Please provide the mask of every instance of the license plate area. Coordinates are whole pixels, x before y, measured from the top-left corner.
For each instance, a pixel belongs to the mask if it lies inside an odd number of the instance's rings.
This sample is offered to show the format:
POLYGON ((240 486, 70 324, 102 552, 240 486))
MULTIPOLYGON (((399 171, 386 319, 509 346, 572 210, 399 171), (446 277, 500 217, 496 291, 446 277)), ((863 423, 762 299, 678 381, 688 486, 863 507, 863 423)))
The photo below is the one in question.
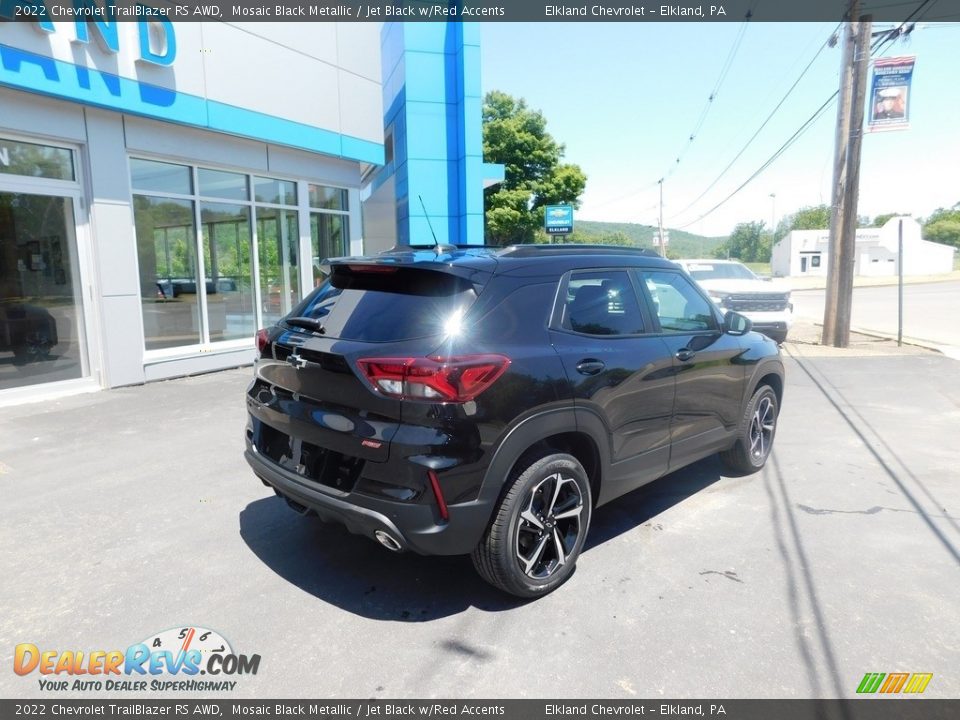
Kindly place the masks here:
POLYGON ((260 421, 255 421, 254 444, 260 454, 277 464, 311 482, 346 493, 352 491, 362 471, 365 461, 360 458, 353 457, 318 446, 287 434, 260 421))

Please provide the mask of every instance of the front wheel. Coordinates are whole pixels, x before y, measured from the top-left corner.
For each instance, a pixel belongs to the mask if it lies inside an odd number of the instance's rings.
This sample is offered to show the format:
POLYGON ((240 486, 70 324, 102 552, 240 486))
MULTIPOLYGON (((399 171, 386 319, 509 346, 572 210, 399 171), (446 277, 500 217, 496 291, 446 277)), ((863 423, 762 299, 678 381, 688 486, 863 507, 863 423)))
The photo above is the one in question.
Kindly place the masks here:
POLYGON ((486 581, 510 594, 526 598, 542 596, 552 591, 570 577, 583 546, 590 522, 592 504, 589 480, 581 464, 571 455, 558 453, 537 459, 514 473, 511 484, 497 508, 486 534, 472 554, 473 563, 478 572, 486 581))
POLYGON ((721 460, 727 468, 739 474, 744 475, 756 472, 764 466, 771 451, 775 435, 779 409, 776 393, 769 385, 763 385, 756 390, 748 405, 738 431, 737 440, 731 449, 721 453, 721 460))

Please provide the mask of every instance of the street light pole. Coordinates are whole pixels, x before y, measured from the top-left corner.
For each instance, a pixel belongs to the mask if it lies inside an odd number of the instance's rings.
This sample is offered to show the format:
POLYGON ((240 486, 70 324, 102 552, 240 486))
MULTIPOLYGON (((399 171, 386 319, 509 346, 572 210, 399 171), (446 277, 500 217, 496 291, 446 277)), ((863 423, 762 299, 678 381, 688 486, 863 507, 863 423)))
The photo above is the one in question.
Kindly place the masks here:
POLYGON ((666 257, 663 222, 663 184, 664 180, 662 177, 658 182, 660 188, 659 217, 658 221, 659 229, 659 238, 660 252, 661 256, 666 257))

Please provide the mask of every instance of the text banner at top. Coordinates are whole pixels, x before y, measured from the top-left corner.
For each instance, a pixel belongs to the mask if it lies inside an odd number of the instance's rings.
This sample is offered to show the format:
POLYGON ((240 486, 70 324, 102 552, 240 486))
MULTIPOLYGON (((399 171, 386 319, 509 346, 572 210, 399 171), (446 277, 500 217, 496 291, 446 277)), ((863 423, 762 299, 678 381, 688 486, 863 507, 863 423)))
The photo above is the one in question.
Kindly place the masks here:
MULTIPOLYGON (((173 0, 0 0, 0 19, 43 24, 60 21, 119 22, 264 21, 317 21, 380 22, 387 21, 444 22, 454 21, 509 22, 622 21, 642 23, 671 22, 762 22, 805 21, 839 22, 847 19, 849 0, 799 0, 768 2, 753 0, 713 0, 708 3, 656 4, 639 0, 602 0, 590 2, 546 2, 540 0, 451 0, 444 2, 424 0, 245 0, 196 2, 173 0)), ((875 22, 900 22, 917 19, 923 1, 894 3, 877 0, 861 0, 859 14, 870 14, 875 22)), ((927 21, 936 21, 940 17, 923 17, 927 21)))

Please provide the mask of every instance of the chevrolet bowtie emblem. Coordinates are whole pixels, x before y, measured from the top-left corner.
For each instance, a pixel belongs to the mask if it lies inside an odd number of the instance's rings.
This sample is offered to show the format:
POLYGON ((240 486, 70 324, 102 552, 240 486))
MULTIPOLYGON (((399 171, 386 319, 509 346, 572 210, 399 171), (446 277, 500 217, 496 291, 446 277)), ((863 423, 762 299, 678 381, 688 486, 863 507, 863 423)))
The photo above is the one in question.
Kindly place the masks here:
POLYGON ((287 357, 287 363, 298 369, 301 369, 307 366, 308 361, 295 352, 287 357))

